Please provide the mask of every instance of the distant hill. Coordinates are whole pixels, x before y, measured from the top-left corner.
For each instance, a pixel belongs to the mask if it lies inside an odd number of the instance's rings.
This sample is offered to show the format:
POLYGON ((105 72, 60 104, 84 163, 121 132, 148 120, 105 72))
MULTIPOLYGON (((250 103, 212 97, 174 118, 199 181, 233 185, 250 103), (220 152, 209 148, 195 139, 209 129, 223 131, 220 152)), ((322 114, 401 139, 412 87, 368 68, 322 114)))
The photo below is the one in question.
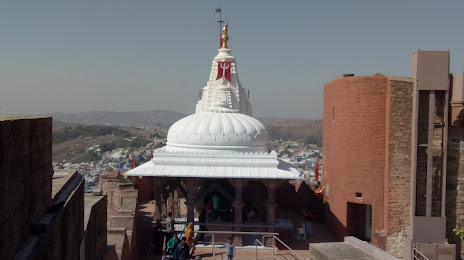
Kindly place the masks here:
POLYGON ((267 125, 267 129, 270 134, 272 140, 278 139, 289 140, 298 140, 303 141, 307 143, 317 144, 318 146, 322 146, 322 120, 314 120, 292 119, 275 119, 270 121, 267 125))
POLYGON ((51 114, 54 121, 59 121, 69 123, 91 125, 109 125, 116 126, 139 127, 146 126, 164 128, 169 128, 173 123, 187 115, 185 114, 167 110, 158 110, 154 111, 146 111, 124 112, 102 111, 95 111, 80 113, 55 113, 51 114))
MULTIPOLYGON (((157 110, 155 111, 117 112, 109 111, 94 111, 82 113, 52 113, 54 122, 63 122, 54 125, 58 131, 61 127, 72 126, 73 124, 96 125, 105 125, 131 127, 144 127, 142 126, 157 127, 167 129, 178 120, 188 115, 168 110, 157 110)), ((272 139, 297 140, 315 144, 322 145, 322 120, 288 119, 277 119, 262 117, 256 117, 267 127, 272 139)))

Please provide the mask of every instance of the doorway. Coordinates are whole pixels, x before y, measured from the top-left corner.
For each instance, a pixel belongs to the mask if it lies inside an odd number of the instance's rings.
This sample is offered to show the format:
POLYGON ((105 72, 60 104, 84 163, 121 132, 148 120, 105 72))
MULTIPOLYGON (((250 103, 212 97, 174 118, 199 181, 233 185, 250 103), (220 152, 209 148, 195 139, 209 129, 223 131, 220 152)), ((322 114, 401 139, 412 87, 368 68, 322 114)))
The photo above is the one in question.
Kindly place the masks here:
POLYGON ((353 203, 347 202, 347 231, 348 235, 354 236, 364 241, 371 242, 372 232, 372 205, 367 204, 363 204, 353 203))

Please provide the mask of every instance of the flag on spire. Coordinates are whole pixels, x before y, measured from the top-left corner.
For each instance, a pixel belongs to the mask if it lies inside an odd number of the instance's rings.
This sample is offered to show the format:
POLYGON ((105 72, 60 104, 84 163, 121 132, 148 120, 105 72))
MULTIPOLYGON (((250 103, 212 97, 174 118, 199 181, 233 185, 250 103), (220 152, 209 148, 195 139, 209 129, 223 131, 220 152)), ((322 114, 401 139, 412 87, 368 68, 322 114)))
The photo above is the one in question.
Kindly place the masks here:
POLYGON ((317 183, 319 180, 319 165, 318 161, 319 161, 318 157, 316 157, 316 161, 315 165, 314 170, 316 181, 317 183))
POLYGON ((151 159, 153 159, 153 148, 151 148, 151 159))
POLYGON ((134 169, 136 167, 135 164, 135 157, 136 156, 132 155, 132 165, 131 169, 134 169))

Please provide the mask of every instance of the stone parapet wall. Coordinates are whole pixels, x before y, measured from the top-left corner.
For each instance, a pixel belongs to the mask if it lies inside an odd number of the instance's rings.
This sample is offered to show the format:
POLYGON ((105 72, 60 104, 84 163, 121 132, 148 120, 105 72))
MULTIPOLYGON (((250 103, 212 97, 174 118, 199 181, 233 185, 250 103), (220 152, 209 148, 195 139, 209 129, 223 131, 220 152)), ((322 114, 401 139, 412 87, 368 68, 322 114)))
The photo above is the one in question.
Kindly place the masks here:
POLYGON ((124 183, 120 183, 121 174, 115 172, 111 172, 101 176, 100 181, 100 185, 102 193, 108 196, 108 210, 107 208, 108 230, 107 237, 108 245, 113 245, 118 256, 118 259, 123 260, 136 259, 138 246, 137 239, 137 217, 136 210, 139 193, 134 184, 130 182, 124 183))
POLYGON ((85 251, 86 259, 96 259, 106 249, 107 245, 107 196, 96 196, 92 194, 86 194, 85 199, 86 209, 89 203, 91 203, 91 207, 89 215, 86 220, 85 231, 85 251))
POLYGON ((36 259, 40 260, 51 259, 62 259, 79 260, 79 250, 84 231, 83 226, 84 214, 83 210, 84 206, 84 179, 79 173, 74 172, 71 177, 62 188, 62 192, 58 195, 54 197, 52 206, 48 209, 46 213, 33 227, 34 232, 31 233, 14 259, 18 260, 27 259, 36 259))
POLYGON ((20 248, 30 234, 31 226, 41 218, 51 203, 52 153, 52 117, 9 117, 1 116, 0 121, 0 218, 0 254, 3 259, 10 259, 20 248))

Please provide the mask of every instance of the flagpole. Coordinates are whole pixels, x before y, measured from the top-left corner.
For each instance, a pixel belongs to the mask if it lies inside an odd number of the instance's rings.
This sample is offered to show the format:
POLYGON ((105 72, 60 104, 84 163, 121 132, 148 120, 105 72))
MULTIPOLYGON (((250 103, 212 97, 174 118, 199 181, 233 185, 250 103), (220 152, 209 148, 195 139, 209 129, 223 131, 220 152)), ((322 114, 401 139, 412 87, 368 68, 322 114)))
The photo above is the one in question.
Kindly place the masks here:
POLYGON ((216 13, 219 13, 220 17, 218 22, 219 24, 220 40, 220 49, 222 46, 222 39, 221 41, 222 33, 222 25, 224 22, 222 19, 222 7, 218 7, 220 8, 215 9, 216 13))

